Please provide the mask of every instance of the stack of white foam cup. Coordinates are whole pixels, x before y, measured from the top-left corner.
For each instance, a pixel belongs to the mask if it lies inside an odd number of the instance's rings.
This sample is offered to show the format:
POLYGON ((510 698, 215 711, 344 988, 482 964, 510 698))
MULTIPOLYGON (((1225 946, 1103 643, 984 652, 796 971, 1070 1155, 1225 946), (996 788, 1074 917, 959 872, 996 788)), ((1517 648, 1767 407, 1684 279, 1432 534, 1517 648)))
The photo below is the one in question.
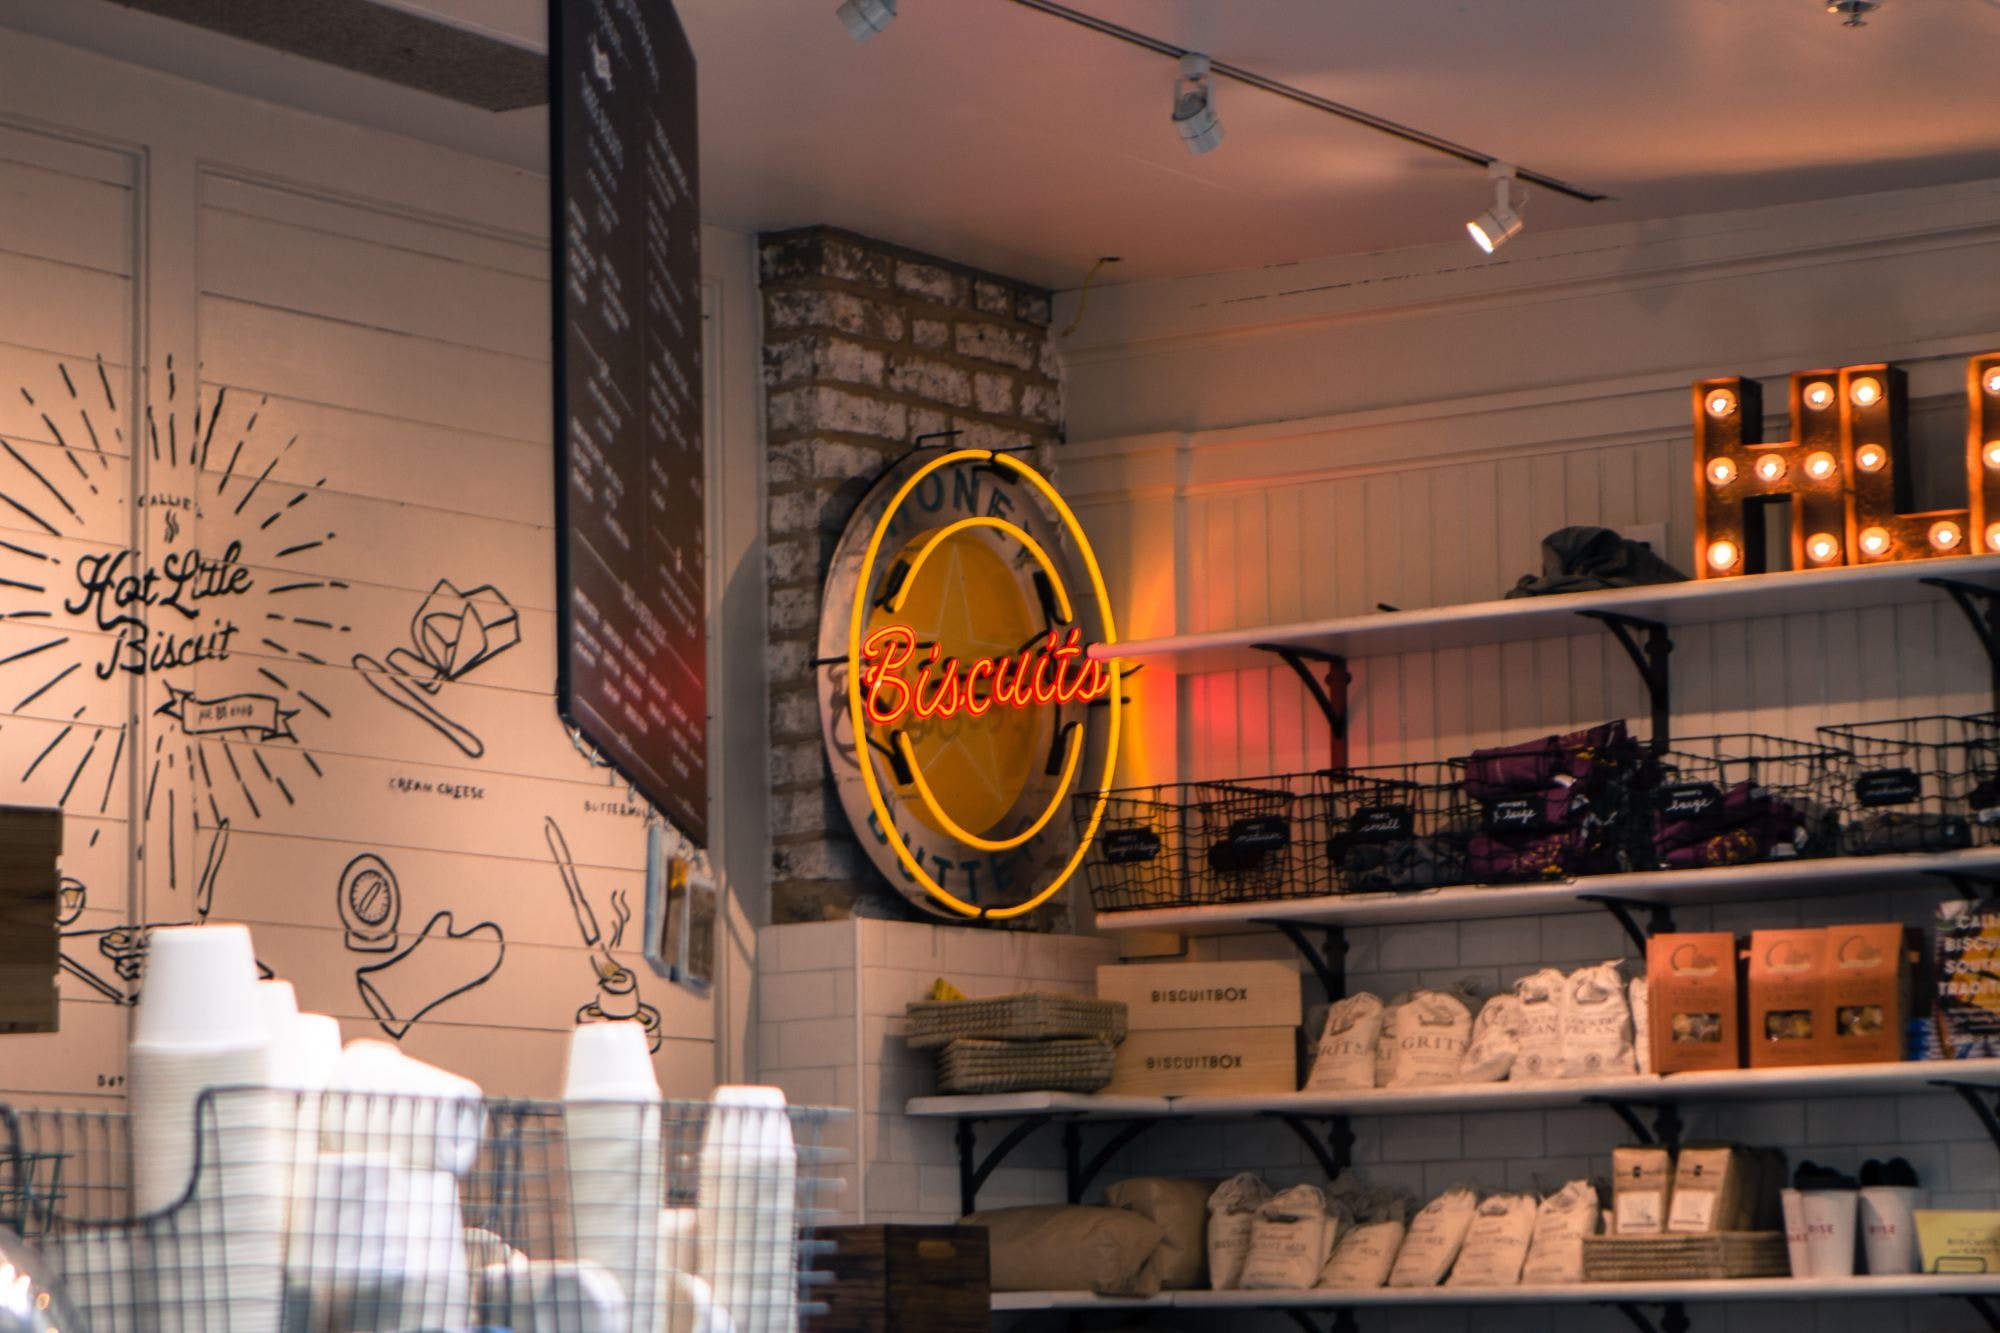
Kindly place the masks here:
POLYGON ((278 1102, 267 1090, 269 1039, 249 932, 241 926, 210 925, 152 931, 134 1023, 129 1065, 134 1205, 145 1221, 136 1296, 142 1325, 168 1333, 277 1333, 282 1312, 284 1221, 290 1180, 279 1136, 278 1102))
POLYGON ((727 1313, 738 1333, 795 1333, 798 1327, 796 1206, 797 1154, 784 1094, 777 1088, 725 1086, 716 1088, 703 1137, 698 1170, 697 1262, 718 1306, 727 1313))
POLYGON ((626 1300, 623 1328, 631 1333, 661 1333, 668 1278, 661 1265, 660 1217, 665 1194, 661 1096, 644 1028, 635 1021, 583 1024, 571 1032, 563 1098, 571 1215, 577 1259, 600 1265, 615 1279, 626 1300))
POLYGON ((309 1332, 385 1333, 414 1328, 462 1328, 470 1322, 470 1275, 461 1222, 458 1177, 472 1167, 479 1151, 484 1114, 478 1085, 404 1055, 385 1043, 358 1039, 347 1046, 335 1064, 318 1109, 320 1150, 294 1208, 286 1269, 301 1311, 297 1321, 309 1332))

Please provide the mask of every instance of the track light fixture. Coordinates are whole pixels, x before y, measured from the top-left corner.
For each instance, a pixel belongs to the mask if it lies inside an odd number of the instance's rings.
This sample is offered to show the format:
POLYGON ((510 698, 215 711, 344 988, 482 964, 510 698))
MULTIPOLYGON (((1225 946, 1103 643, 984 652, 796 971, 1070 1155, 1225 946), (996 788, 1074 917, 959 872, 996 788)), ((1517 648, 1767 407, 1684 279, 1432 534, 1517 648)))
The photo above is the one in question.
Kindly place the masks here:
POLYGON ((1525 225, 1520 211, 1525 203, 1525 195, 1518 202, 1514 197, 1513 185, 1516 178, 1516 169, 1510 164, 1495 160, 1488 163, 1488 176, 1495 181, 1496 199, 1494 206, 1467 223, 1467 231, 1482 251, 1490 255, 1518 234, 1525 225))
POLYGON ((1210 59, 1206 55, 1190 52, 1180 56, 1179 75, 1175 85, 1172 120, 1190 153, 1197 156, 1207 153, 1222 144, 1224 133, 1214 102, 1214 89, 1210 79, 1210 59))
POLYGON ((858 43, 867 41, 888 27, 897 18, 897 0, 843 0, 837 11, 837 16, 846 28, 851 38, 858 43))
POLYGON ((1826 7, 1829 13, 1843 15, 1842 26, 1852 28, 1866 26, 1866 15, 1879 8, 1882 0, 1830 0, 1826 7))

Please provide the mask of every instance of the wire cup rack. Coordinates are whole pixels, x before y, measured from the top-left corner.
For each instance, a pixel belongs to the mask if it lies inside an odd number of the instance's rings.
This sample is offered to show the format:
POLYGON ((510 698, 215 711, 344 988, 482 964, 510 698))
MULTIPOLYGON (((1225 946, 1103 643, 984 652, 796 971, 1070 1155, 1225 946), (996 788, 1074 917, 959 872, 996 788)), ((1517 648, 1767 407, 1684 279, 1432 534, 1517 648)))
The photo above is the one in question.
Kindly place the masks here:
POLYGON ((534 1333, 655 1330, 659 1333, 792 1333, 825 1307, 812 1302, 813 1260, 831 1245, 812 1238, 840 1181, 826 1174, 842 1157, 825 1139, 839 1111, 694 1102, 565 1103, 231 1088, 204 1090, 194 1100, 192 1158, 173 1203, 147 1213, 136 1208, 150 1164, 133 1147, 149 1137, 127 1113, 0 1107, 0 1219, 38 1246, 93 1333, 366 1333, 487 1327, 534 1333))
POLYGON ((1948 851, 2000 842, 2000 715, 1932 715, 1820 728, 1821 738, 1849 754, 1838 779, 1839 803, 1847 810, 1841 849, 1847 855, 1948 851))

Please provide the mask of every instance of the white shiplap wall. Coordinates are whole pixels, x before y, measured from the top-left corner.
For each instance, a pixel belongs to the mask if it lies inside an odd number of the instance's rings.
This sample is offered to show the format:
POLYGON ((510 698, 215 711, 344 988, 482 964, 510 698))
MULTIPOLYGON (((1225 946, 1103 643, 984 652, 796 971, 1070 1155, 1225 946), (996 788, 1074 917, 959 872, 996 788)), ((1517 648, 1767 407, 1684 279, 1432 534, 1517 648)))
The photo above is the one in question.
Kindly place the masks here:
MULTIPOLYGON (((1979 184, 1649 225, 1522 237, 1495 262, 1474 264, 1458 245, 1099 291, 1065 351, 1071 438, 1059 470, 1105 560, 1125 635, 1148 636, 1486 600, 1537 568, 1540 537, 1564 525, 1665 526, 1665 554, 1688 569, 1693 546, 1688 383, 1702 376, 1742 372, 1779 384, 1791 370, 1888 358, 1910 369, 1926 503, 1954 503, 1947 478, 1961 459, 1963 358, 2000 345, 2000 184, 1979 184)), ((1826 722, 1989 708, 1987 668, 1957 610, 1938 598, 1899 607, 1675 630, 1676 733, 1748 730, 1807 736, 1826 722)), ((1353 761, 1363 763, 1436 757, 1622 715, 1645 727, 1646 697, 1616 642, 1596 631, 1564 639, 1372 659, 1354 664, 1353 761)), ((1326 763, 1326 728, 1288 671, 1273 669, 1175 679, 1154 668, 1134 680, 1141 716, 1124 774, 1128 782, 1293 771, 1326 763)), ((1964 1106, 1942 1094, 1836 1104, 1760 1103, 1695 1111, 1687 1134, 1768 1143, 1852 1169, 1868 1156, 1908 1155, 1944 1205, 2000 1205, 2000 1156, 1964 1106)), ((1605 1171, 1622 1132, 1607 1112, 1591 1111, 1357 1121, 1359 1168, 1426 1197, 1458 1179, 1519 1188, 1605 1171)), ((1350 986, 1383 994, 1468 979, 1487 994, 1542 964, 1572 966, 1631 953, 1609 917, 1573 915, 1351 931, 1350 986)), ((1162 1129, 1127 1152, 1118 1170, 1215 1174, 1256 1167, 1279 1181, 1313 1174, 1289 1136, 1265 1124, 1162 1129)), ((1698 1328, 1945 1329, 1983 1327, 1969 1309, 1939 1303, 1693 1310, 1698 1328)), ((1682 929, 1736 929, 1888 918, 1920 923, 1946 891, 1916 884, 1892 894, 1682 912, 1682 929)), ((1625 1325, 1613 1311, 1415 1312, 1360 1320, 1364 1330, 1608 1329, 1625 1325)), ((1251 933, 1197 944, 1206 957, 1284 956, 1282 941, 1251 933)), ((1057 326, 1075 314, 1075 296, 1058 303, 1057 326)))
MULTIPOLYGON (((600 994, 597 963, 615 957, 659 1016, 662 1079, 678 1095, 701 1096, 723 1071, 743 1068, 748 941, 739 910, 716 998, 696 997, 651 975, 642 958, 645 827, 624 793, 574 748, 553 707, 556 646, 545 179, 420 144, 276 109, 0 30, 0 498, 0 676, 0 771, 9 801, 63 805, 68 819, 62 871, 88 889, 77 931, 193 918, 249 922, 263 962, 297 985, 301 1002, 509 1094, 551 1094, 559 1083, 564 1033, 600 994), (92 666, 117 651, 116 607, 84 606, 79 580, 93 559, 131 550, 120 572, 221 555, 239 543, 239 590, 146 612, 151 635, 228 635, 226 655, 100 680, 92 666), (344 869, 376 856, 401 886, 399 931, 387 953, 350 950, 336 900, 344 869), (203 731, 161 713, 170 685, 205 701, 250 696, 291 714, 289 738, 264 725, 203 731), (412 949, 377 984, 400 1020, 439 1000, 407 1027, 370 1011, 357 970, 412 949), (477 664, 440 680, 455 633, 463 656, 484 624, 492 634, 477 664), (567 883, 552 825, 575 867, 567 883)), ((706 247, 715 604, 762 561, 757 536, 755 277, 748 237, 711 230, 706 247)), ((33 1095, 115 1096, 122 1067, 123 1011, 79 975, 65 975, 62 1034, 8 1040, 0 1089, 33 1095)), ((760 763, 762 700, 719 698, 717 789, 728 792, 760 763)), ((727 596, 711 637, 718 653, 761 642, 759 586, 727 596)), ((761 845, 759 810, 725 801, 720 858, 761 845)), ((97 935, 66 941, 77 970, 124 988, 97 935)))

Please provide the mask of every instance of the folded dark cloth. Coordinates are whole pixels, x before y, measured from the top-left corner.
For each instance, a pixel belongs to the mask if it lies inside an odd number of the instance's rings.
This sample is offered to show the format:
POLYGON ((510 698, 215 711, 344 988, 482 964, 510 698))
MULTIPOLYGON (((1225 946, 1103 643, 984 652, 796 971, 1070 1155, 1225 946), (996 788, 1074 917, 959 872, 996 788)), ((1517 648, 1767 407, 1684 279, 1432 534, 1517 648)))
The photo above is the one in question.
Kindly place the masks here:
POLYGON ((1681 784, 1658 789, 1654 796, 1654 850, 1663 868, 1686 868, 1742 864, 1815 852, 1811 821, 1790 804, 1774 797, 1767 789, 1745 782, 1723 791, 1711 784, 1681 784))
POLYGON ((1332 856, 1340 872, 1341 888, 1349 892, 1392 892, 1434 888, 1466 882, 1466 859, 1462 843, 1456 838, 1409 838, 1394 842, 1348 842, 1336 837, 1332 846, 1332 856))
POLYGON ((1660 558, 1647 543, 1628 540, 1608 528, 1576 525, 1555 531, 1542 540, 1542 574, 1523 576, 1505 596, 1515 598, 1685 581, 1687 576, 1660 558))
POLYGON ((1967 820, 1957 815, 1891 812, 1872 816, 1851 822, 1845 831, 1842 845, 1848 855, 1869 855, 1882 853, 1957 850, 1971 846, 1971 829, 1967 820))
POLYGON ((1638 754, 1622 719, 1584 730, 1475 752, 1466 761, 1465 791, 1478 801, 1491 802, 1512 794, 1539 791, 1558 784, 1587 783, 1630 768, 1638 754))
POLYGON ((1529 880, 1551 880, 1610 873, 1622 868, 1617 846, 1603 827, 1591 827, 1522 835, 1481 831, 1470 838, 1467 851, 1467 869, 1471 881, 1483 883, 1499 883, 1529 880))

